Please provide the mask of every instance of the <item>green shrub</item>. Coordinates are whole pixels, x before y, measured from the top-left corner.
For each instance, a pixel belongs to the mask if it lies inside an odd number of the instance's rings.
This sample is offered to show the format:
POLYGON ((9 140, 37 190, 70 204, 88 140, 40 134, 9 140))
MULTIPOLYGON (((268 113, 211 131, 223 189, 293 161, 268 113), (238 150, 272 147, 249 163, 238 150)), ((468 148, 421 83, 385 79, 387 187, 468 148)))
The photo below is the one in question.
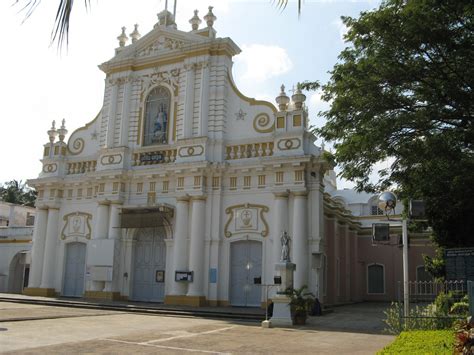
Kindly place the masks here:
POLYGON ((428 331, 403 331, 395 340, 395 341, 377 353, 378 355, 393 354, 408 354, 412 355, 423 354, 437 354, 435 355, 447 354, 451 355, 453 352, 453 331, 449 330, 438 330, 436 331, 430 330, 428 331))
POLYGON ((469 304, 468 295, 466 294, 459 302, 455 302, 451 307, 449 313, 455 315, 467 317, 469 314, 469 304))

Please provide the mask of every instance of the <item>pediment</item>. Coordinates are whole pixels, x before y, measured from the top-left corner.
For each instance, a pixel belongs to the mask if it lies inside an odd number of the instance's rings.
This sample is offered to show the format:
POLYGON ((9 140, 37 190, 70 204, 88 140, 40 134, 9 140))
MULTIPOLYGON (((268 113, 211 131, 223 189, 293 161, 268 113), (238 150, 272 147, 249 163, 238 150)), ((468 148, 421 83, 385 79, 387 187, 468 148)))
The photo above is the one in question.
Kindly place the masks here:
POLYGON ((157 55, 161 53, 164 53, 180 49, 186 45, 191 43, 191 42, 169 37, 170 36, 161 35, 150 44, 143 48, 138 48, 135 52, 135 57, 145 57, 157 55))
POLYGON ((132 44, 125 47, 114 57, 108 62, 111 63, 133 58, 142 58, 158 56, 161 54, 166 54, 174 52, 179 52, 190 45, 207 42, 210 39, 208 38, 191 33, 181 31, 170 28, 165 28, 162 26, 157 26, 152 31, 132 44))

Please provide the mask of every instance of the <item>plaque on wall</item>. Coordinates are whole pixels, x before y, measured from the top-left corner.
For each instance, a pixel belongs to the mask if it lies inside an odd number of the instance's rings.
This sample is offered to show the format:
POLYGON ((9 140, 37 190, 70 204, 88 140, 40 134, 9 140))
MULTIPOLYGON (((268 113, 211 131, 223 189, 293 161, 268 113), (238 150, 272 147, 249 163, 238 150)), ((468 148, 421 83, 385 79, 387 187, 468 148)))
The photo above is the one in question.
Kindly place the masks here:
POLYGON ((193 280, 193 271, 176 271, 175 274, 175 281, 180 282, 192 282, 193 280))
POLYGON ((157 270, 156 273, 155 277, 155 281, 158 283, 163 283, 165 280, 165 271, 163 270, 157 270))

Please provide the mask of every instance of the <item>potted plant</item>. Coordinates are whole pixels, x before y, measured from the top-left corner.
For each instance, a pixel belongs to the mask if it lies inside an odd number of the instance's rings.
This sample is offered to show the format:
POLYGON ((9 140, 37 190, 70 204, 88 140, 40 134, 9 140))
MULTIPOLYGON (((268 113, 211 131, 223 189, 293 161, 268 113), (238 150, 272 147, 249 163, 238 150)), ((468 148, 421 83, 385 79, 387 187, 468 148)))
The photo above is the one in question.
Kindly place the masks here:
POLYGON ((292 318, 294 325, 302 325, 306 324, 306 320, 309 312, 312 308, 315 301, 315 297, 312 293, 307 291, 308 289, 307 284, 301 287, 296 289, 291 287, 286 289, 286 294, 290 299, 290 303, 292 318))

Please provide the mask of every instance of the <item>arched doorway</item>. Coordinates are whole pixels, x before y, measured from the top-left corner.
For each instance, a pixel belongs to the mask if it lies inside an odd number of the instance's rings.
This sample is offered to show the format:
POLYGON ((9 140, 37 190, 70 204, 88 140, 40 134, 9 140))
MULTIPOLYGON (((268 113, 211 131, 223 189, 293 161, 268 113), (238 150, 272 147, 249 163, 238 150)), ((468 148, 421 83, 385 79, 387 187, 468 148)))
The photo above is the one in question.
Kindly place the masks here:
POLYGON ((22 252, 18 252, 12 259, 10 263, 9 269, 8 282, 8 293, 22 293, 23 288, 24 284, 25 271, 27 267, 26 262, 26 253, 28 253, 24 251, 22 252))
POLYGON ((77 242, 73 242, 66 245, 66 258, 63 291, 63 296, 72 297, 82 297, 84 292, 85 261, 86 251, 86 244, 77 242))
POLYGON ((262 243, 257 241, 248 240, 232 242, 230 248, 231 252, 230 289, 230 303, 234 306, 261 307, 261 287, 254 284, 254 278, 262 276, 262 243))
POLYGON ((154 302, 163 302, 165 293, 165 279, 166 257, 165 232, 163 227, 155 228, 142 228, 138 229, 133 255, 133 280, 132 299, 137 301, 154 302))

